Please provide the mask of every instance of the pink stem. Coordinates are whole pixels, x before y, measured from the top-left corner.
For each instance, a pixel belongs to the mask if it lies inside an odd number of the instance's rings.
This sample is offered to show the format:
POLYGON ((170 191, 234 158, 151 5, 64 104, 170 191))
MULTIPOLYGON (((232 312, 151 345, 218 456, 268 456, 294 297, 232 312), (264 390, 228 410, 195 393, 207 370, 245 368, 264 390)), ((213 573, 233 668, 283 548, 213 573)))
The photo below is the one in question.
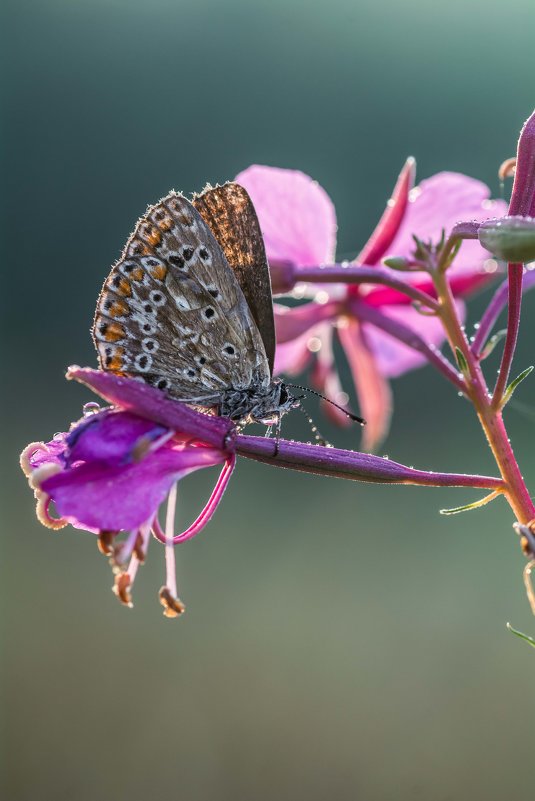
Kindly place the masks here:
POLYGON ((508 501, 518 521, 525 524, 535 517, 535 508, 523 479, 506 431, 500 409, 491 402, 487 385, 479 361, 470 348, 460 320, 446 273, 437 273, 435 275, 437 294, 441 302, 441 314, 445 329, 452 349, 458 348, 466 360, 469 377, 466 388, 466 393, 474 406, 506 487, 505 493, 508 501))
POLYGON ((517 342, 520 319, 523 275, 523 265, 519 263, 510 263, 509 268, 508 291, 508 318, 506 338, 500 366, 492 400, 492 406, 496 409, 500 408, 503 400, 503 396, 508 380, 511 366, 517 342))
POLYGON ((235 463, 235 455, 233 454, 226 461, 219 477, 207 503, 197 518, 186 530, 170 539, 168 535, 167 525, 166 532, 162 532, 159 522, 155 519, 153 526, 153 533, 158 540, 169 547, 170 543, 175 545, 188 540, 192 538, 201 531, 204 526, 209 522, 222 498, 234 469, 235 463))
POLYGON ((383 267, 375 267, 352 263, 348 264, 339 263, 317 266, 299 266, 288 263, 270 266, 274 294, 282 294, 291 292, 296 283, 316 283, 320 284, 335 283, 358 286, 362 284, 379 285, 386 286, 434 310, 438 310, 438 305, 435 299, 425 292, 416 288, 383 267))
POLYGON ((447 473, 438 473, 410 468, 388 459, 367 454, 316 445, 311 445, 280 440, 276 455, 274 442, 264 437, 238 435, 236 442, 238 454, 279 467, 285 467, 300 471, 372 483, 403 484, 408 485, 466 487, 503 491, 506 485, 501 479, 494 477, 447 473))
POLYGON ((353 265, 334 264, 326 266, 300 267, 295 267, 295 276, 296 282, 333 283, 339 283, 355 285, 364 284, 371 284, 387 286, 413 299, 434 310, 438 310, 438 304, 434 298, 390 273, 387 269, 380 267, 370 267, 363 265, 353 265))
POLYGON ((450 363, 439 350, 429 345, 412 329, 395 320, 390 318, 383 314, 376 308, 355 299, 351 299, 350 304, 351 308, 355 315, 360 321, 369 322, 420 353, 453 384, 460 391, 465 392, 465 385, 462 379, 450 363))
MULTIPOLYGON (((483 349, 493 327, 500 314, 507 304, 508 296, 508 281, 504 281, 497 289, 481 319, 476 333, 473 339, 471 347, 472 352, 478 357, 483 349)), ((522 294, 535 287, 535 271, 528 271, 523 275, 522 294)))

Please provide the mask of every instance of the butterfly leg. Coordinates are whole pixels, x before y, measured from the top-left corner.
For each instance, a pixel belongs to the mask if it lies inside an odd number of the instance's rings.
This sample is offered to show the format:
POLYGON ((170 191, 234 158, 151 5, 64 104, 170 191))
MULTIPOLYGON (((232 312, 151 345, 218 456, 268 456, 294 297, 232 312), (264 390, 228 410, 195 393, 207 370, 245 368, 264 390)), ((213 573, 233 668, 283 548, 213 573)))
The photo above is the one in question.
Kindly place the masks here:
POLYGON ((275 445, 274 456, 277 457, 279 453, 281 433, 281 425, 282 415, 278 412, 275 427, 275 445))

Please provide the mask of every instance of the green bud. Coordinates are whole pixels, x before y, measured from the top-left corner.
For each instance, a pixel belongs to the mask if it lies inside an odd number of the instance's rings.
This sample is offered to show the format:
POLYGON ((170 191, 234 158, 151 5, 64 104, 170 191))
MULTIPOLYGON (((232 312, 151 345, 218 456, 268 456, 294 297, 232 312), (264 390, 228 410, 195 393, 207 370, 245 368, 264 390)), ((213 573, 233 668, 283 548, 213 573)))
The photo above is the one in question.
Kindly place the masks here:
POLYGON ((525 263, 535 260, 535 219, 530 217, 510 216, 484 222, 478 229, 478 237, 481 245, 499 259, 510 262, 525 263))
POLYGON ((406 259, 402 257, 391 257, 383 259, 383 264, 388 267, 392 269, 401 271, 405 271, 409 270, 411 266, 411 262, 406 259))

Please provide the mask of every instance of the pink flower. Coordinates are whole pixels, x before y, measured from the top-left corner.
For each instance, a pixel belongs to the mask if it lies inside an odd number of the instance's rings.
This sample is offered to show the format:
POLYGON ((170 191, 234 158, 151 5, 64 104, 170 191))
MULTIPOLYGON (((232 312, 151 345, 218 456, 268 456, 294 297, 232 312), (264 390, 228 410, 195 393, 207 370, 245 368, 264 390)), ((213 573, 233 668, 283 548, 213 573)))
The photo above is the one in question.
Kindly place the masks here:
POLYGON ((139 565, 145 561, 151 534, 166 545, 167 580, 160 590, 160 600, 168 617, 175 617, 185 610, 177 595, 173 546, 196 535, 209 520, 220 501, 234 465, 235 457, 223 444, 232 424, 221 419, 211 419, 163 397, 159 391, 133 380, 79 368, 70 374, 103 390, 109 396, 119 393, 124 408, 96 411, 92 409, 66 433, 57 435, 49 442, 35 442, 27 446, 21 456, 21 465, 35 493, 38 519, 46 526, 58 529, 68 524, 97 534, 100 550, 109 557, 115 574, 115 592, 122 602, 131 607, 131 590, 139 565), (192 471, 222 464, 223 468, 210 499, 196 521, 185 531, 175 536, 173 530, 177 482, 192 471), (159 527, 158 510, 167 499, 166 533, 159 527), (170 408, 173 428, 161 424, 170 408), (58 517, 50 515, 51 502, 55 507, 58 517), (153 419, 136 414, 140 410, 153 419))
MULTIPOLYGON (((333 358, 333 337, 339 338, 348 360, 361 412, 369 424, 364 428, 363 447, 369 450, 375 449, 387 433, 392 404, 389 380, 424 364, 432 353, 440 361, 438 349, 444 338, 441 322, 436 316, 423 315, 413 306, 410 298, 390 286, 367 284, 353 285, 325 284, 316 289, 311 303, 291 309, 278 305, 275 311, 278 343, 275 366, 277 371, 294 375, 312 365, 311 381, 315 387, 336 402, 345 404, 348 396, 343 392, 333 358)), ((442 172, 433 176, 414 188, 415 162, 410 158, 404 166, 382 218, 354 263, 374 268, 387 256, 412 258, 415 250, 413 235, 426 242, 438 243, 444 230, 449 232, 459 219, 482 219, 499 216, 505 209, 504 201, 490 201, 488 188, 479 181, 457 173, 442 172)), ((302 267, 333 264, 336 250, 336 216, 334 207, 325 190, 308 176, 298 171, 254 165, 237 175, 235 180, 247 189, 256 208, 264 236, 267 254, 273 270, 285 262, 302 267)), ((489 254, 475 241, 465 241, 448 273, 455 295, 465 295, 490 278, 483 265, 489 254)), ((421 291, 434 296, 432 280, 425 272, 396 272, 391 275, 421 291)), ((348 424, 348 419, 330 405, 324 404, 325 411, 339 423, 348 424)), ((459 300, 461 314, 465 310, 459 300)))

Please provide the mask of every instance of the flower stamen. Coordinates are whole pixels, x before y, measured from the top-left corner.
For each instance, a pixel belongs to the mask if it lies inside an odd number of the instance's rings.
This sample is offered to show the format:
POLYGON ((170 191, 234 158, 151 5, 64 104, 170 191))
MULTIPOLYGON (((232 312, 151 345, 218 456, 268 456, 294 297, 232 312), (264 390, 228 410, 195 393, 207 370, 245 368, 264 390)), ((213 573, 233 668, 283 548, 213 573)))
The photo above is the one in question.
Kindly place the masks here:
POLYGON ((103 555, 107 556, 111 556, 113 553, 113 541, 118 532, 110 530, 101 530, 98 535, 97 543, 99 550, 103 555))
POLYGON ((185 606, 178 597, 176 578, 176 570, 173 533, 174 529, 176 505, 177 493, 177 484, 175 483, 169 493, 166 514, 165 543, 166 577, 166 584, 162 586, 159 592, 160 602, 164 608, 164 615, 170 618, 179 617, 185 610, 185 606))

